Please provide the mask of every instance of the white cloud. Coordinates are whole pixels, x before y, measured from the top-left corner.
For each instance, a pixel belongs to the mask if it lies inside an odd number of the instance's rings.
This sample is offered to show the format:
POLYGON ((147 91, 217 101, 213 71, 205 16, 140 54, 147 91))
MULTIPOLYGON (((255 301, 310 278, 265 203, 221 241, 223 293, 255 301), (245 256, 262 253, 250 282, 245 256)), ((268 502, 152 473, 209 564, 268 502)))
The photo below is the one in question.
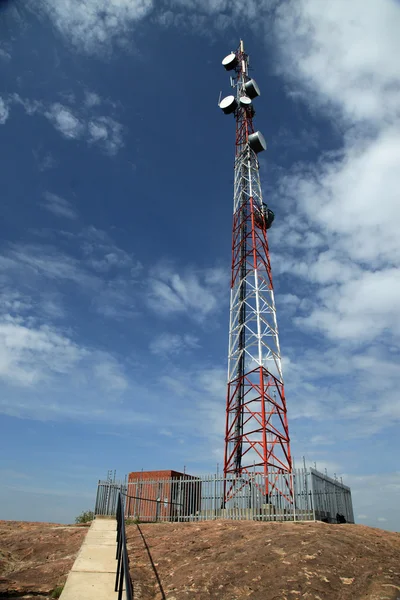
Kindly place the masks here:
POLYGON ((108 49, 112 43, 117 42, 128 37, 135 23, 147 15, 153 6, 153 0, 69 0, 65 2, 54 2, 50 0, 40 0, 39 5, 49 16, 58 30, 75 46, 88 52, 102 51, 108 49))
POLYGON ((46 243, 26 244, 11 244, 0 257, 0 276, 2 280, 4 294, 0 296, 0 303, 7 303, 7 311, 11 310, 11 306, 21 306, 22 301, 28 300, 49 317, 58 319, 67 316, 76 299, 77 292, 90 311, 106 317, 119 320, 136 317, 143 308, 147 278, 143 273, 143 266, 137 258, 114 243, 113 239, 104 231, 93 227, 89 227, 77 232, 46 230, 46 243), (71 289, 70 282, 76 286, 71 289))
POLYGON ((50 292, 45 291, 41 290, 40 299, 38 304, 36 304, 36 309, 40 311, 41 310, 45 316, 47 318, 51 320, 62 319, 66 316, 66 312, 63 305, 62 301, 62 297, 60 293, 56 291, 50 292))
POLYGON ((280 195, 290 207, 291 215, 278 228, 285 242, 276 262, 280 273, 288 273, 313 284, 310 306, 299 306, 296 323, 320 331, 332 339, 357 344, 371 343, 383 336, 388 342, 400 337, 400 238, 398 234, 400 171, 398 167, 400 148, 400 64, 395 58, 400 52, 400 39, 396 32, 400 26, 400 5, 392 0, 373 1, 366 4, 358 0, 349 4, 341 0, 327 7, 315 0, 281 3, 276 13, 275 32, 281 58, 278 69, 291 84, 293 93, 301 92, 303 101, 335 121, 336 135, 342 131, 343 139, 342 149, 322 155, 317 164, 297 164, 287 176, 281 178, 280 195), (304 239, 311 231, 316 243, 304 239))
POLYGON ((392 268, 379 271, 365 271, 360 277, 344 283, 337 287, 325 290, 322 303, 306 317, 300 317, 296 319, 297 323, 321 330, 331 338, 351 341, 358 344, 373 340, 381 334, 400 337, 400 269, 392 268))
POLYGON ((87 262, 92 268, 99 272, 107 272, 114 267, 124 267, 133 265, 132 257, 122 250, 115 247, 103 247, 98 245, 96 248, 96 252, 88 256, 87 262))
POLYGON ((76 95, 74 92, 70 91, 61 91, 60 93, 59 91, 59 96, 65 101, 67 101, 69 105, 73 105, 76 104, 76 95))
POLYGON ((376 135, 354 140, 350 133, 345 136, 343 149, 333 161, 328 156, 313 169, 307 168, 302 172, 294 174, 283 181, 282 192, 296 200, 307 220, 315 227, 322 228, 326 235, 338 235, 335 247, 354 261, 371 261, 378 266, 393 260, 400 261, 400 246, 396 224, 400 216, 400 210, 397 195, 399 176, 397 156, 400 150, 400 121, 397 125, 384 126, 376 135))
POLYGON ((92 91, 86 91, 85 96, 85 105, 89 108, 100 105, 101 104, 101 100, 100 96, 96 93, 92 91))
POLYGON ((91 268, 98 273, 115 273, 119 270, 126 270, 126 277, 135 278, 141 273, 143 266, 140 261, 120 247, 116 245, 110 236, 104 231, 91 226, 86 228, 77 236, 74 236, 79 240, 84 257, 85 263, 91 268))
POLYGON ((279 297, 280 304, 282 304, 288 306, 297 306, 301 301, 299 297, 293 294, 289 293, 287 294, 281 294, 279 297))
POLYGON ((160 315, 170 315, 184 313, 198 321, 202 321, 209 315, 219 310, 221 300, 225 296, 227 273, 218 269, 212 269, 200 271, 186 271, 182 273, 177 272, 167 265, 159 265, 150 272, 148 299, 149 306, 160 315))
POLYGON ((35 299, 42 311, 53 318, 64 316, 65 312, 55 297, 61 290, 70 295, 67 283, 72 282, 87 300, 91 309, 104 316, 118 319, 132 317, 137 311, 136 306, 138 298, 138 278, 142 268, 141 264, 128 253, 114 244, 106 233, 91 227, 76 235, 64 232, 66 238, 74 241, 74 256, 59 251, 56 246, 48 244, 13 245, 0 259, 0 272, 9 284, 10 290, 4 297, 9 306, 16 305, 22 301, 19 297, 10 295, 16 289, 23 289, 27 285, 29 290, 40 290, 39 298, 35 299), (76 256, 76 250, 81 251, 80 257, 76 256))
POLYGON ((9 53, 5 50, 1 48, 0 49, 0 59, 7 61, 11 59, 11 54, 9 53))
POLYGON ((313 94, 317 93, 319 102, 330 103, 340 108, 346 118, 353 120, 384 120, 399 116, 400 108, 400 66, 396 58, 400 51, 400 40, 398 34, 400 26, 400 8, 397 0, 372 0, 366 4, 363 0, 353 0, 350 4, 344 0, 338 0, 328 6, 316 0, 294 0, 280 4, 275 22, 275 32, 283 58, 283 71, 285 75, 313 94))
POLYGON ((50 372, 65 373, 82 357, 85 351, 79 348, 70 340, 50 327, 45 326, 35 327, 30 326, 30 321, 4 314, 0 321, 0 378, 19 385, 32 385, 46 379, 50 372))
POLYGON ((112 392, 117 391, 125 391, 129 386, 128 381, 123 372, 121 367, 116 360, 112 360, 109 356, 105 355, 101 360, 100 358, 94 367, 94 373, 106 389, 112 392))
POLYGON ((54 103, 44 114, 61 134, 70 139, 84 139, 90 144, 97 144, 105 150, 109 155, 115 155, 123 145, 122 133, 123 129, 122 125, 109 116, 100 116, 94 119, 89 117, 86 113, 76 114, 69 108, 58 103, 54 103))
MULTIPOLYGON (((40 101, 23 98, 17 94, 10 95, 11 101, 22 106, 27 114, 31 116, 37 114, 44 116, 64 138, 72 140, 84 140, 89 144, 96 144, 110 155, 115 155, 123 145, 123 126, 109 115, 93 116, 93 109, 97 110, 103 100, 94 92, 87 92, 83 105, 76 106, 73 99, 68 94, 64 95, 75 107, 59 103, 46 104, 40 101)), ((0 100, 0 124, 1 120, 1 98, 0 100)), ((6 119, 8 115, 8 107, 6 106, 7 114, 4 113, 6 119)))
POLYGON ((209 36, 216 32, 224 31, 239 19, 247 22, 253 29, 261 29, 261 25, 271 13, 274 7, 279 4, 279 0, 248 0, 244 3, 240 0, 165 0, 158 2, 150 0, 72 0, 62 3, 55 3, 48 0, 38 0, 40 9, 50 17, 55 26, 68 41, 78 49, 90 53, 106 53, 115 45, 129 50, 132 46, 133 33, 137 24, 147 16, 151 16, 152 21, 165 27, 187 28, 200 34, 209 36))
POLYGON ((12 247, 7 256, 0 257, 0 270, 2 267, 5 273, 22 274, 22 278, 27 277, 43 276, 51 280, 67 280, 72 281, 84 287, 93 289, 99 287, 99 280, 93 275, 85 270, 77 259, 73 258, 58 251, 55 247, 31 244, 29 245, 16 245, 12 247))
POLYGON ((36 314, 43 316, 47 318, 56 319, 64 317, 65 313, 61 302, 60 294, 56 292, 49 292, 40 288, 35 297, 17 290, 11 286, 7 287, 10 282, 3 274, 3 283, 2 290, 0 294, 0 314, 6 314, 14 317, 19 316, 27 317, 32 311, 36 311, 36 314))
POLYGON ((400 403, 397 390, 400 384, 400 372, 398 368, 398 350, 390 351, 383 343, 367 346, 355 347, 329 341, 323 344, 319 339, 317 348, 310 348, 309 344, 301 342, 293 348, 286 347, 285 351, 290 357, 290 361, 284 361, 284 371, 289 421, 292 425, 292 433, 298 437, 296 444, 301 443, 306 448, 313 444, 313 455, 307 455, 310 461, 314 461, 320 452, 324 455, 326 460, 324 445, 342 444, 344 440, 357 446, 362 446, 364 440, 400 422, 400 403), (314 434, 317 426, 318 435, 314 434))
POLYGON ((59 103, 55 103, 43 114, 65 138, 78 139, 82 137, 84 132, 84 124, 80 121, 78 117, 73 114, 72 110, 59 103))
POLYGON ((89 143, 100 143, 110 155, 114 155, 123 146, 122 133, 122 125, 110 117, 101 116, 96 119, 92 120, 88 123, 88 137, 89 143))
POLYGON ((33 150, 33 154, 37 162, 38 168, 40 172, 46 171, 53 168, 57 165, 57 161, 51 153, 47 152, 43 153, 39 150, 33 150))
POLYGON ((16 104, 18 104, 23 107, 26 113, 30 116, 38 112, 43 111, 43 104, 36 100, 31 100, 26 98, 22 98, 19 94, 15 93, 10 96, 11 101, 16 104))
POLYGON ((33 305, 31 300, 27 298, 21 293, 15 290, 11 289, 7 289, 3 283, 1 294, 0 292, 0 311, 3 313, 14 313, 20 314, 30 310, 33 305))
POLYGON ((0 96, 0 124, 5 124, 9 116, 9 110, 8 105, 0 96))
POLYGON ((209 35, 215 32, 225 31, 228 27, 234 25, 239 18, 254 29, 258 28, 272 11, 279 0, 248 0, 244 3, 240 0, 166 0, 160 12, 157 11, 155 16, 158 22, 164 26, 174 25, 181 28, 185 26, 204 35, 209 35))
POLYGON ((103 124, 99 122, 95 122, 91 121, 88 127, 90 139, 92 141, 102 141, 107 140, 108 134, 107 127, 103 124))
POLYGON ((77 215, 70 202, 59 196, 55 194, 49 192, 45 192, 44 196, 45 200, 42 204, 43 207, 50 212, 58 216, 64 217, 70 219, 76 219, 77 215))
POLYGON ((323 446, 325 445, 329 445, 333 444, 333 440, 326 435, 314 435, 309 439, 309 443, 312 445, 323 446))
POLYGON ((173 435, 172 431, 162 428, 159 432, 160 434, 165 436, 168 437, 172 437, 173 435))
POLYGON ((132 400, 131 386, 133 382, 126 376, 124 366, 111 354, 78 344, 69 334, 53 325, 41 323, 40 319, 34 316, 13 316, 3 313, 0 317, 0 413, 16 417, 40 420, 76 420, 88 422, 104 422, 115 425, 138 422, 151 422, 151 417, 140 409, 132 400))
POLYGON ((191 350, 199 347, 198 342, 198 338, 190 334, 183 334, 185 335, 175 334, 163 333, 152 340, 149 346, 150 352, 156 355, 167 357, 178 354, 184 351, 191 350))
POLYGON ((108 280, 103 280, 103 284, 96 295, 92 300, 92 305, 97 313, 106 317, 119 320, 123 320, 137 316, 138 312, 137 305, 138 301, 136 293, 135 295, 136 280, 128 276, 128 279, 122 276, 108 280))

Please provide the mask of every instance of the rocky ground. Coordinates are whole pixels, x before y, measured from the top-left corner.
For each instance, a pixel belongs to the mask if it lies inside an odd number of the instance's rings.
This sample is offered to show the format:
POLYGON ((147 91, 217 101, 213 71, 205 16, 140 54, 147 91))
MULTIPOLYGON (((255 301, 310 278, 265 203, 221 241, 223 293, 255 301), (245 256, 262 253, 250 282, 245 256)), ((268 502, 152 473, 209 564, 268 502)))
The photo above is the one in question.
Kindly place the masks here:
POLYGON ((300 598, 319 600, 400 600, 400 533, 393 533, 360 525, 334 525, 319 523, 275 523, 214 521, 201 523, 129 525, 127 529, 132 580, 134 584, 135 600, 165 599, 222 600, 290 600, 300 598))
POLYGON ((0 600, 12 597, 23 597, 38 596, 44 599, 49 598, 53 590, 58 586, 64 584, 88 529, 84 526, 69 526, 46 523, 38 523, 7 521, 0 521, 0 600))

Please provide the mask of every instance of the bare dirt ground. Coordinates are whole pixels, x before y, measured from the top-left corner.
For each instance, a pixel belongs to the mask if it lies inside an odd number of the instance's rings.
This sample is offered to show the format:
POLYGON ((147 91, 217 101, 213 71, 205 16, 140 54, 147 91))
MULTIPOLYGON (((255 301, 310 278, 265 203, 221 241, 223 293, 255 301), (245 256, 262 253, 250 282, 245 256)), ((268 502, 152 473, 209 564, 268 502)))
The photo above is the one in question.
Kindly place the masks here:
POLYGON ((393 533, 360 525, 312 523, 274 523, 213 521, 201 523, 169 524, 165 523, 132 525, 127 527, 131 573, 135 600, 181 600, 185 599, 202 600, 214 599, 223 600, 290 600, 298 598, 321 600, 400 600, 400 533, 393 533))
POLYGON ((10 521, 0 521, 0 600, 12 597, 22 597, 39 596, 43 599, 49 598, 52 591, 59 585, 64 584, 85 536, 87 531, 87 526, 74 526, 59 525, 52 523, 37 523, 10 521))
MULTIPOLYGON (((300 598, 319 600, 400 600, 400 534, 358 525, 331 525, 320 523, 274 523, 213 521, 202 523, 129 525, 127 529, 132 578, 134 585, 134 600, 243 600, 289 600, 300 598)), ((65 582, 87 531, 87 527, 37 523, 0 521, 0 600, 13 597, 38 597, 42 600, 50 597, 52 590, 65 582)))

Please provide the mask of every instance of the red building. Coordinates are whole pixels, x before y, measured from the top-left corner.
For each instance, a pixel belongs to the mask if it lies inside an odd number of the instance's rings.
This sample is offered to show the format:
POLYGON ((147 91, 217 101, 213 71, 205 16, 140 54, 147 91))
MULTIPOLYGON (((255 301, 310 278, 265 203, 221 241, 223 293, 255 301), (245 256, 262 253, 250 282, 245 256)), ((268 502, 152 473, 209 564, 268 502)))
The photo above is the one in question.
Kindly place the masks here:
POLYGON ((142 471, 129 473, 126 509, 126 517, 137 518, 142 521, 163 521, 188 520, 201 510, 201 482, 199 478, 171 470, 163 470, 159 471, 142 471))

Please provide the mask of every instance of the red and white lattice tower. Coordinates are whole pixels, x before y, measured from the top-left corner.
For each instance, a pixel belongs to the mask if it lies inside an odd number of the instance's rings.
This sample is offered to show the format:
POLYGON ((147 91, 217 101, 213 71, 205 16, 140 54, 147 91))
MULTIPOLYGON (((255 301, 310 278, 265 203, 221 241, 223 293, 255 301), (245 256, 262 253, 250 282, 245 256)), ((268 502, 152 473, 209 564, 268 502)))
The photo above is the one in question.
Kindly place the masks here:
POLYGON ((249 75, 249 59, 242 41, 237 50, 221 61, 226 70, 232 72, 231 84, 237 93, 220 100, 219 105, 225 114, 234 114, 236 121, 236 152, 235 156, 231 294, 230 301, 230 317, 224 471, 226 477, 238 478, 242 481, 251 475, 262 475, 266 486, 266 495, 272 489, 290 499, 292 463, 275 303, 267 234, 275 215, 263 202, 259 171, 258 153, 266 149, 265 141, 261 133, 255 130, 253 124, 254 111, 253 101, 260 93, 257 84, 249 75))

